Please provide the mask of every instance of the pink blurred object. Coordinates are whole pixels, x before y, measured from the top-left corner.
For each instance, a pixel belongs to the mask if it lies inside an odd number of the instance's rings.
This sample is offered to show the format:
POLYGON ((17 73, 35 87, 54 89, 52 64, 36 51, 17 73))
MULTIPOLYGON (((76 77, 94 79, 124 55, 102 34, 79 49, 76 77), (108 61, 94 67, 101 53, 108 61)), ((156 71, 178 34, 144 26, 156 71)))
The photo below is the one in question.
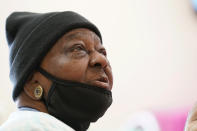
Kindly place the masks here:
POLYGON ((188 109, 179 109, 167 111, 154 112, 153 114, 154 114, 157 120, 161 131, 184 131, 184 128, 187 118, 190 108, 186 108, 188 109))
POLYGON ((156 110, 140 111, 133 114, 129 118, 125 124, 124 122, 124 124, 120 131, 184 131, 184 127, 187 119, 187 117, 191 108, 189 108, 183 107, 185 108, 170 109, 156 110))

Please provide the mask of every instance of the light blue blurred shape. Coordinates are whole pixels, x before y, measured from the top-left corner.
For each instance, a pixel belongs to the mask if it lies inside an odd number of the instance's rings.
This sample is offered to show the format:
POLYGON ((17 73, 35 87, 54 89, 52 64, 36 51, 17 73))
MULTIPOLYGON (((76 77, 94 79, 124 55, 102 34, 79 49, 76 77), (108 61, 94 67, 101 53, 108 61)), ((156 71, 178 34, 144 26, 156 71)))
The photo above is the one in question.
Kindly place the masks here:
POLYGON ((197 0, 192 0, 193 8, 194 6, 195 11, 197 11, 197 0))
POLYGON ((135 127, 136 128, 129 130, 132 131, 144 131, 142 127, 139 126, 135 127))

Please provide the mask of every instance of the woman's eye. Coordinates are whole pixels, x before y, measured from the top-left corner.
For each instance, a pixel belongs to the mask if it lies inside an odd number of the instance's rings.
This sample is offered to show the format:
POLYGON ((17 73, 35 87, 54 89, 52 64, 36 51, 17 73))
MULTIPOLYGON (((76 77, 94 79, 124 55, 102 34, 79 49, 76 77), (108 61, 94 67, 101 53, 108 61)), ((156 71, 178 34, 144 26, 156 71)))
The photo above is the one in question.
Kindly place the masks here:
POLYGON ((77 45, 73 47, 72 50, 73 52, 84 51, 85 51, 85 48, 84 47, 80 45, 77 45))
POLYGON ((83 48, 79 46, 77 47, 76 47, 72 50, 74 51, 78 51, 83 50, 83 48))
POLYGON ((86 56, 87 52, 86 48, 81 44, 75 44, 68 49, 68 52, 64 52, 67 54, 67 53, 72 57, 78 59, 76 58, 81 58, 85 56, 86 56))

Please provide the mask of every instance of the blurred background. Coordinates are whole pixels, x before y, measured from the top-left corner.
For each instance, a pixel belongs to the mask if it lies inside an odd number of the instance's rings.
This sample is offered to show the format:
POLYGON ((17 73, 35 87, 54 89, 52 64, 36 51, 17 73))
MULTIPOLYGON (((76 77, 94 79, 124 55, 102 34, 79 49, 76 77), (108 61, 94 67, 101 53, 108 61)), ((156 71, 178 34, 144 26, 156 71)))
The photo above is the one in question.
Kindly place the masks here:
POLYGON ((9 80, 9 74, 8 49, 5 34, 5 21, 7 16, 14 11, 22 11, 45 12, 70 10, 78 12, 97 25, 101 32, 103 37, 104 45, 108 52, 108 57, 112 66, 114 78, 113 97, 114 101, 112 105, 105 115, 96 123, 91 125, 89 131, 116 131, 123 127, 127 126, 127 123, 133 115, 140 111, 152 111, 173 110, 177 111, 190 108, 197 100, 197 16, 195 10, 197 10, 194 6, 197 2, 189 0, 96 0, 84 0, 82 1, 76 0, 16 0, 0 1, 0 58, 1 62, 0 75, 0 125, 8 118, 10 113, 17 110, 11 96, 12 89, 12 85, 9 80))

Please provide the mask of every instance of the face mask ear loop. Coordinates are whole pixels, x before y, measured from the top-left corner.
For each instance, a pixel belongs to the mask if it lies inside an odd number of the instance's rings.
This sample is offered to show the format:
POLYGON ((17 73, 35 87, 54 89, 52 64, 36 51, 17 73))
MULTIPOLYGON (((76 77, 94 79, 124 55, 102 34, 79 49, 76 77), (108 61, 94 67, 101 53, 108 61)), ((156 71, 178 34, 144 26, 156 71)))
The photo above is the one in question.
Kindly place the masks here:
MULTIPOLYGON (((46 70, 40 67, 37 69, 42 75, 43 75, 47 78, 49 79, 53 82, 58 83, 64 85, 65 85, 66 82, 66 86, 72 86, 70 87, 77 86, 76 83, 77 82, 66 81, 68 80, 63 80, 54 76, 46 71, 46 70)), ((80 84, 79 85, 80 87, 80 84)))
POLYGON ((47 98, 45 103, 46 103, 47 108, 48 107, 51 97, 54 92, 55 88, 56 87, 54 82, 53 81, 51 88, 49 90, 47 98))
POLYGON ((56 81, 52 75, 50 74, 44 69, 40 67, 37 69, 42 75, 43 75, 49 79, 53 81, 56 81))
POLYGON ((51 80, 52 82, 52 84, 50 88, 46 99, 43 98, 43 100, 47 107, 48 107, 50 100, 51 97, 54 91, 55 87, 55 82, 53 81, 57 81, 53 78, 54 77, 42 68, 40 66, 37 70, 43 75, 47 78, 51 80))

